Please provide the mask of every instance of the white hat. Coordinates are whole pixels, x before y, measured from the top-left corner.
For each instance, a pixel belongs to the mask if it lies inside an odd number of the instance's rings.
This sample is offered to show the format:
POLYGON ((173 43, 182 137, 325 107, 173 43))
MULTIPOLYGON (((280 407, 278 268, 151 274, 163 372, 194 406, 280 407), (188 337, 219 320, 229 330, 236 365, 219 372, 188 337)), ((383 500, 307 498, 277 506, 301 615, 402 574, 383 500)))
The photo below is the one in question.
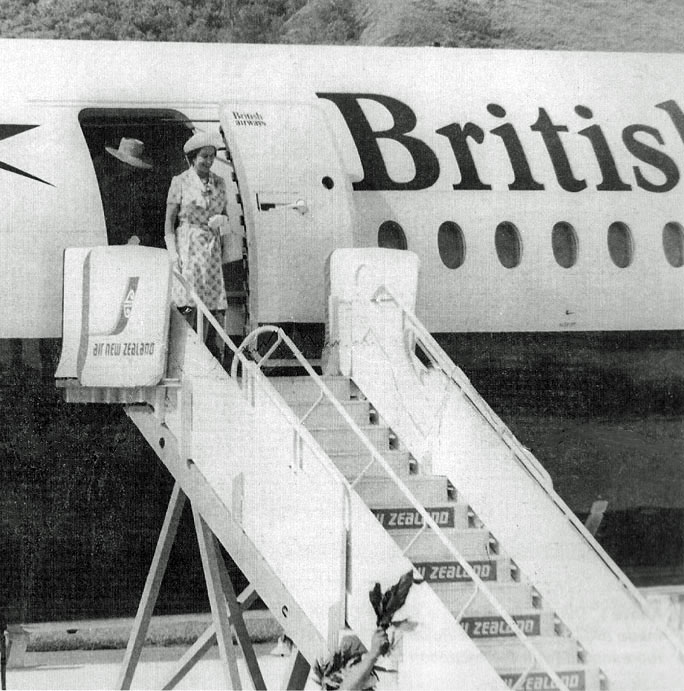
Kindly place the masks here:
POLYGON ((183 150, 186 154, 204 147, 209 146, 218 150, 219 146, 217 142, 217 138, 205 132, 198 131, 189 138, 184 145, 183 150))
POLYGON ((120 142, 118 150, 108 146, 105 147, 106 151, 118 159, 134 167, 144 169, 151 169, 152 165, 148 162, 142 159, 144 148, 143 142, 137 139, 122 137, 120 142))

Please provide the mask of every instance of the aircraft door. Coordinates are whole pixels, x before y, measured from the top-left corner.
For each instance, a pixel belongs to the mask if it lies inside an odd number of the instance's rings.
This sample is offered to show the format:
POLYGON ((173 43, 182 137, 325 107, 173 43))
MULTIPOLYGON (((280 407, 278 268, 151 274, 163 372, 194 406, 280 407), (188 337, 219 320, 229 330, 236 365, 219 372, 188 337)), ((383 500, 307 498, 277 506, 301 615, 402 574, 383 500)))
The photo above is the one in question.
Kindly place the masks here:
POLYGON ((227 102, 221 109, 221 122, 228 149, 233 161, 245 219, 249 281, 249 321, 252 329, 259 324, 292 322, 305 323, 325 321, 325 262, 331 252, 338 247, 351 247, 353 243, 353 215, 351 185, 324 114, 315 103, 254 101, 227 102))

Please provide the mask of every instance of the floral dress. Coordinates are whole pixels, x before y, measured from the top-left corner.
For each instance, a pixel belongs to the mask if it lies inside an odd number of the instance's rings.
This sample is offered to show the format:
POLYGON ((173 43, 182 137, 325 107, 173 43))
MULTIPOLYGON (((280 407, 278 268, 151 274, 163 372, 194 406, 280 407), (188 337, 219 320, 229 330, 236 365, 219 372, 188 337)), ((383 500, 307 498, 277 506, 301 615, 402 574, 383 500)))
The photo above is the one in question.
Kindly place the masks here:
MULTIPOLYGON (((222 268, 220 231, 209 228, 208 221, 213 215, 225 213, 227 200, 225 182, 222 178, 212 173, 205 183, 192 168, 173 178, 168 193, 167 204, 179 204, 178 225, 175 231, 180 273, 192 286, 206 306, 212 311, 226 310, 227 304, 222 268)), ((174 281, 173 300, 178 307, 195 306, 193 299, 179 283, 174 281)))

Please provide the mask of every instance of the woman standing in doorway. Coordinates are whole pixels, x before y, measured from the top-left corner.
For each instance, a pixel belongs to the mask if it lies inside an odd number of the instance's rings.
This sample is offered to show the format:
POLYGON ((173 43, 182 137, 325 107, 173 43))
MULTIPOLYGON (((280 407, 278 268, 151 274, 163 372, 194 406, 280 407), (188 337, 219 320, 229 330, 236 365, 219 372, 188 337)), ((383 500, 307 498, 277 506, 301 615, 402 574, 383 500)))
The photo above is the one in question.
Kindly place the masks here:
MULTIPOLYGON (((168 192, 165 225, 165 241, 171 260, 185 279, 190 283, 200 298, 221 324, 227 305, 222 270, 222 234, 228 232, 226 209, 226 189, 224 180, 212 172, 211 168, 217 153, 217 145, 213 138, 204 133, 196 133, 184 144, 184 152, 190 169, 173 178, 168 192)), ((175 281, 172 299, 191 324, 195 323, 197 307, 191 296, 175 281)), ((210 337, 207 342, 210 349, 216 355, 210 337)), ((210 328, 205 338, 214 332, 210 328)))

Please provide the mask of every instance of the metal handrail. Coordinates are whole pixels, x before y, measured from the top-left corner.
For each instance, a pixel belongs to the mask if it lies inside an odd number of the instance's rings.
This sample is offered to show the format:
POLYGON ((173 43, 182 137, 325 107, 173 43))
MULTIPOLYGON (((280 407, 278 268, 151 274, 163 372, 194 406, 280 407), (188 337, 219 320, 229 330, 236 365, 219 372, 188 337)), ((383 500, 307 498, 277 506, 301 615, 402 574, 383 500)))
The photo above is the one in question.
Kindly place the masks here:
POLYGON ((680 656, 684 659, 684 645, 665 624, 658 619, 643 597, 594 537, 588 531, 553 488, 548 474, 533 454, 520 443, 510 430, 481 396, 462 371, 449 357, 412 311, 383 284, 376 292, 371 301, 377 302, 391 301, 399 308, 408 322, 414 337, 425 353, 432 361, 460 390, 468 402, 492 428, 512 451, 516 459, 532 477, 536 478, 539 484, 565 516, 575 529, 579 532, 617 579, 622 587, 631 595, 642 611, 659 631, 665 635, 680 656), (543 478, 549 477, 548 484, 543 478))
MULTIPOLYGON (((265 325, 257 328, 244 339, 238 350, 240 354, 262 333, 275 333, 278 337, 276 343, 284 342, 302 367, 316 383, 325 396, 361 441, 373 458, 374 462, 379 463, 410 504, 423 518, 423 527, 428 526, 470 577, 475 587, 475 592, 480 591, 506 623, 514 634, 534 659, 549 676, 560 691, 570 691, 541 653, 522 630, 486 584, 445 534, 423 505, 417 499, 413 493, 374 446, 304 357, 291 339, 278 327, 265 325)), ((237 364, 234 360, 230 376, 235 377, 237 370, 237 364)), ((260 365, 265 362, 266 356, 260 360, 260 365)), ((524 674, 518 681, 519 684, 525 678, 524 674)), ((268 354, 274 351, 273 346, 268 354)))
POLYGON ((510 430, 481 396, 462 371, 449 357, 424 327, 413 312, 406 307, 384 284, 373 298, 373 302, 383 302, 380 291, 402 311, 404 318, 408 320, 413 334, 424 352, 441 371, 452 381, 457 385, 471 405, 485 421, 498 435, 509 448, 519 462, 544 485, 551 485, 552 481, 550 475, 532 453, 517 440, 510 430))

